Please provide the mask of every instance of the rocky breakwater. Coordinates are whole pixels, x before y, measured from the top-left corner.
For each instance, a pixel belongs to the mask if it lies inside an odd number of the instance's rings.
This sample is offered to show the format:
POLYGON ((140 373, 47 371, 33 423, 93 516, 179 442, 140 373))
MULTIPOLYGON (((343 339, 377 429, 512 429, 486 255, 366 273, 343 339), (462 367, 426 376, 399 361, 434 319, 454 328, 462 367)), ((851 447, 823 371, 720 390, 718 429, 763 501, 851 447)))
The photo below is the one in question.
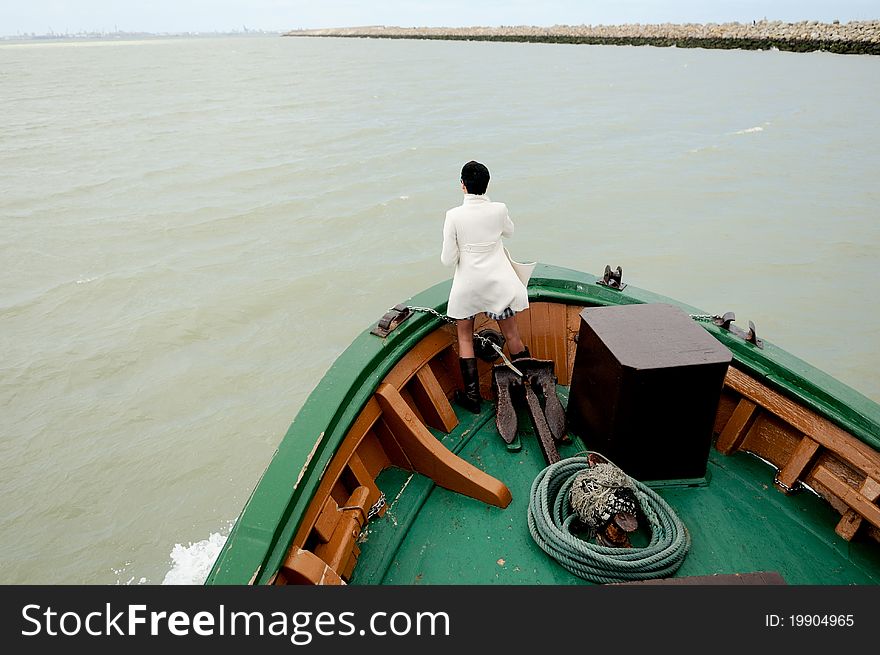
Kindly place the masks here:
POLYGON ((844 54, 867 54, 880 55, 880 20, 841 23, 758 21, 753 23, 691 24, 638 24, 611 26, 599 25, 558 25, 550 27, 518 26, 453 28, 449 27, 402 27, 376 26, 287 31, 284 36, 429 39, 450 40, 473 40, 610 45, 641 45, 738 49, 776 49, 802 52, 820 50, 844 54))

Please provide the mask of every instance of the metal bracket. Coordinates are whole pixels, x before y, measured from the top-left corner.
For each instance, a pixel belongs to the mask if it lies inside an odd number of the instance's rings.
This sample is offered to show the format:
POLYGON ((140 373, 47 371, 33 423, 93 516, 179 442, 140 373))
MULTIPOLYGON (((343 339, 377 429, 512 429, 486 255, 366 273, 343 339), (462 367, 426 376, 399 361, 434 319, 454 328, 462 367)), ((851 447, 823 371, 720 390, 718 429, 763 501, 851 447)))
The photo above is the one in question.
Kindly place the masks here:
POLYGON ((412 315, 410 308, 403 304, 398 304, 387 312, 379 321, 376 327, 371 330, 371 334, 385 338, 402 323, 412 315))
POLYGON ((764 347, 762 339, 757 338, 755 324, 751 321, 748 322, 750 330, 746 331, 732 323, 736 320, 734 312, 726 312, 721 316, 713 319, 714 324, 724 329, 761 349, 764 347))
POLYGON ((603 277, 600 281, 598 279, 596 283, 616 290, 622 291, 628 284, 622 282, 622 268, 618 265, 613 272, 610 265, 606 265, 603 277))

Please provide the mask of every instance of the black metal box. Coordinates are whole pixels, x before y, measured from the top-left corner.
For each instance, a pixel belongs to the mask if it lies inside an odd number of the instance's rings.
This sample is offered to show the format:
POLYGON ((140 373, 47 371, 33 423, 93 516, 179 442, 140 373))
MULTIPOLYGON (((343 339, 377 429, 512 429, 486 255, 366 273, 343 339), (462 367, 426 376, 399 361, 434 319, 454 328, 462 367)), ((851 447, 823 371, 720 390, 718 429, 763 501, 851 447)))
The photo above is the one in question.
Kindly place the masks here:
POLYGON ((713 427, 725 375, 732 356, 729 350, 680 309, 671 305, 657 303, 591 308, 582 311, 566 417, 571 431, 581 436, 589 449, 601 452, 633 478, 645 481, 705 478, 713 427))

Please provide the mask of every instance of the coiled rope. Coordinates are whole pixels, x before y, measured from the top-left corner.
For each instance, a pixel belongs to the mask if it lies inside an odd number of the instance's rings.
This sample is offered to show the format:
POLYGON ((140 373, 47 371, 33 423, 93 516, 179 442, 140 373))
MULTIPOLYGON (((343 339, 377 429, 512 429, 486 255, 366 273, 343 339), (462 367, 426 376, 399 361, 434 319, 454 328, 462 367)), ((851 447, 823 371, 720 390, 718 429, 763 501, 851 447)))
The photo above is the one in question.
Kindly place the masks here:
POLYGON ((651 527, 651 539, 647 546, 640 548, 620 548, 606 547, 586 541, 572 534, 571 525, 579 517, 571 508, 569 493, 576 476, 589 466, 587 457, 571 457, 546 467, 534 481, 531 488, 528 512, 528 526, 533 539, 546 552, 574 575, 598 583, 610 583, 669 577, 680 567, 690 547, 690 537, 686 528, 670 506, 655 492, 641 482, 631 478, 638 499, 651 527))

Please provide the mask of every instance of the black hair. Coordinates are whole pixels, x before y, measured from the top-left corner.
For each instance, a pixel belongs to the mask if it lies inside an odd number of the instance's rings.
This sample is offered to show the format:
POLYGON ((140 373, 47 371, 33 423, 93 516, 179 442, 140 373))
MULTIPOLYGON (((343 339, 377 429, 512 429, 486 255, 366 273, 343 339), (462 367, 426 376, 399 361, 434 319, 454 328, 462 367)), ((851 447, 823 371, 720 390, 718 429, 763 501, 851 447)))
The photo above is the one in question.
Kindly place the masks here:
POLYGON ((485 194, 490 179, 490 175, 487 166, 475 161, 470 161, 463 166, 461 173, 461 180, 470 194, 481 195, 485 194))

